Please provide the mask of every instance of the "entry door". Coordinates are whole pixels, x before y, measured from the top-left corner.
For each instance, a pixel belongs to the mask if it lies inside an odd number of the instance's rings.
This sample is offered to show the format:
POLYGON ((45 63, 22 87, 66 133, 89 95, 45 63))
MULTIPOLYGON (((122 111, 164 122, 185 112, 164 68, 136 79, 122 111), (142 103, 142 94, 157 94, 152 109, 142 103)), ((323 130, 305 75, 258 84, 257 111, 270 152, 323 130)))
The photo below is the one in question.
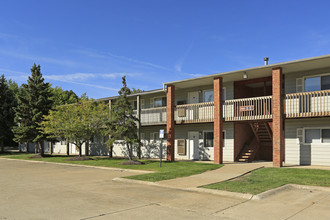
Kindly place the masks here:
POLYGON ((189 92, 188 95, 188 104, 200 103, 199 102, 199 92, 197 91, 193 92, 189 92))
POLYGON ((199 158, 199 152, 198 148, 199 142, 199 132, 193 131, 192 132, 188 132, 189 144, 189 159, 196 160, 200 159, 199 158))

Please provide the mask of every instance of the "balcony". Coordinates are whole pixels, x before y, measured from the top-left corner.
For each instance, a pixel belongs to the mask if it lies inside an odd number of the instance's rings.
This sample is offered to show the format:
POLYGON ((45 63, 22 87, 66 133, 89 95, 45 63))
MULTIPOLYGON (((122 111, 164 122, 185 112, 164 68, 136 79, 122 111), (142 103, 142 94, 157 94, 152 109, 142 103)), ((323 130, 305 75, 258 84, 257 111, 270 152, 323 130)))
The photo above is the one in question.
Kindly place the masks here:
MULTIPOLYGON (((166 124, 166 107, 159 107, 155 108, 141 109, 141 124, 142 126, 153 125, 162 125, 166 124)), ((135 111, 134 111, 135 113, 137 112, 135 111)))
MULTIPOLYGON (((285 112, 286 118, 318 117, 326 116, 330 116, 330 90, 324 90, 320 91, 288 94, 285 95, 285 112)), ((228 122, 233 121, 269 120, 272 119, 272 96, 264 96, 260 97, 227 100, 223 102, 223 119, 228 122)), ((214 102, 206 102, 204 103, 177 105, 175 108, 174 116, 176 124, 203 123, 214 122, 214 102)), ((157 108, 141 109, 141 126, 156 125, 166 125, 166 107, 159 107, 157 108)))
POLYGON ((323 90, 321 91, 306 92, 300 93, 286 94, 285 107, 286 118, 312 117, 330 116, 330 100, 329 93, 330 95, 330 90, 323 90))

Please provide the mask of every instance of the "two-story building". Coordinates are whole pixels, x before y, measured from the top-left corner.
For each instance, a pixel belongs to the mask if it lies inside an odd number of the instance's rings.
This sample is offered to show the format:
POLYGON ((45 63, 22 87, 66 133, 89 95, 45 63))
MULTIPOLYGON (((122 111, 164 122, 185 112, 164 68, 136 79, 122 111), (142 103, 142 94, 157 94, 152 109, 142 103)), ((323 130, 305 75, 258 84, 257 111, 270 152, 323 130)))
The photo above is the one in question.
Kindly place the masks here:
MULTIPOLYGON (((142 141, 142 156, 148 158, 159 158, 159 148, 160 144, 159 133, 160 129, 165 129, 167 135, 163 145, 165 158, 170 161, 177 159, 196 160, 212 160, 216 163, 227 161, 250 162, 254 160, 260 160, 273 161, 274 167, 280 167, 283 163, 301 165, 330 165, 330 101, 330 55, 322 56, 268 65, 268 59, 263 66, 214 74, 196 78, 164 83, 162 89, 138 93, 130 96, 132 103, 135 107, 137 116, 140 120, 138 127, 140 137, 142 141)), ((107 151, 102 141, 90 144, 90 154, 95 155, 106 155, 107 151)), ((126 154, 125 149, 119 142, 114 147, 114 156, 122 156, 126 154)), ((100 100, 112 100, 117 97, 111 97, 100 100)))

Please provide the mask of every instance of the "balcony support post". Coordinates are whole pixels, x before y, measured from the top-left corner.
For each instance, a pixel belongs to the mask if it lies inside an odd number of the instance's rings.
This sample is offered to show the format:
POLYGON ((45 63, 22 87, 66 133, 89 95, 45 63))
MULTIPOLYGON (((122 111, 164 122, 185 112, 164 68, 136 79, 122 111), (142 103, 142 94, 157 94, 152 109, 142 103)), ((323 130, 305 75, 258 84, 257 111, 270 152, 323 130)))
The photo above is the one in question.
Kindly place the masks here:
POLYGON ((273 167, 283 167, 284 151, 284 142, 285 138, 284 131, 284 97, 283 99, 284 91, 284 77, 282 72, 282 68, 279 67, 272 69, 272 103, 273 137, 273 167))
POLYGON ((174 115, 175 95, 175 86, 173 85, 168 85, 167 88, 167 104, 166 108, 167 120, 166 126, 167 140, 167 160, 169 161, 173 161, 175 160, 174 155, 175 148, 174 144, 175 140, 175 128, 174 115))
POLYGON ((223 93, 223 83, 222 77, 217 77, 219 78, 214 78, 214 130, 214 163, 218 164, 222 164, 223 162, 223 132, 223 99, 222 101, 223 93))
POLYGON ((140 160, 141 158, 141 98, 139 94, 137 97, 137 120, 138 118, 137 127, 137 136, 139 141, 138 142, 137 155, 140 160))

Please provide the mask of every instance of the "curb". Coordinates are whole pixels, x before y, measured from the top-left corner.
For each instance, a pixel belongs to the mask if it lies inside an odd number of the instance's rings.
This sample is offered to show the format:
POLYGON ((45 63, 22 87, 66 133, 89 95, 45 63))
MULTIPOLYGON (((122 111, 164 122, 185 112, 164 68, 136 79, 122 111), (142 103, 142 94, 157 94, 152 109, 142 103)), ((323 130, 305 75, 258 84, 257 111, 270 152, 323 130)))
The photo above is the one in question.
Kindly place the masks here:
POLYGON ((77 164, 63 163, 54 162, 40 161, 30 160, 18 159, 6 158, 0 157, 0 159, 8 160, 21 161, 36 163, 40 163, 51 164, 68 166, 79 167, 91 168, 100 169, 117 171, 124 172, 124 171, 129 172, 144 173, 142 174, 153 173, 155 172, 153 171, 140 170, 128 169, 119 168, 107 167, 96 166, 86 165, 77 164))
POLYGON ((135 184, 140 184, 152 186, 156 186, 158 187, 175 189, 180 190, 192 192, 205 193, 216 195, 226 196, 229 197, 233 197, 237 198, 250 200, 253 196, 252 194, 248 194, 233 192, 218 190, 207 189, 201 188, 182 188, 170 186, 163 185, 153 182, 144 181, 138 180, 129 179, 117 177, 118 178, 114 178, 113 181, 120 182, 135 184))
POLYGON ((202 188, 182 188, 170 186, 162 185, 155 182, 151 182, 138 180, 129 179, 118 177, 113 179, 113 181, 120 182, 135 184, 140 184, 159 187, 175 189, 180 190, 192 192, 205 193, 222 196, 226 196, 229 197, 250 200, 261 200, 272 196, 278 193, 295 189, 302 190, 314 190, 319 191, 330 192, 330 187, 311 186, 294 184, 287 184, 280 187, 269 190, 256 195, 246 193, 230 192, 231 191, 218 190, 202 188))

